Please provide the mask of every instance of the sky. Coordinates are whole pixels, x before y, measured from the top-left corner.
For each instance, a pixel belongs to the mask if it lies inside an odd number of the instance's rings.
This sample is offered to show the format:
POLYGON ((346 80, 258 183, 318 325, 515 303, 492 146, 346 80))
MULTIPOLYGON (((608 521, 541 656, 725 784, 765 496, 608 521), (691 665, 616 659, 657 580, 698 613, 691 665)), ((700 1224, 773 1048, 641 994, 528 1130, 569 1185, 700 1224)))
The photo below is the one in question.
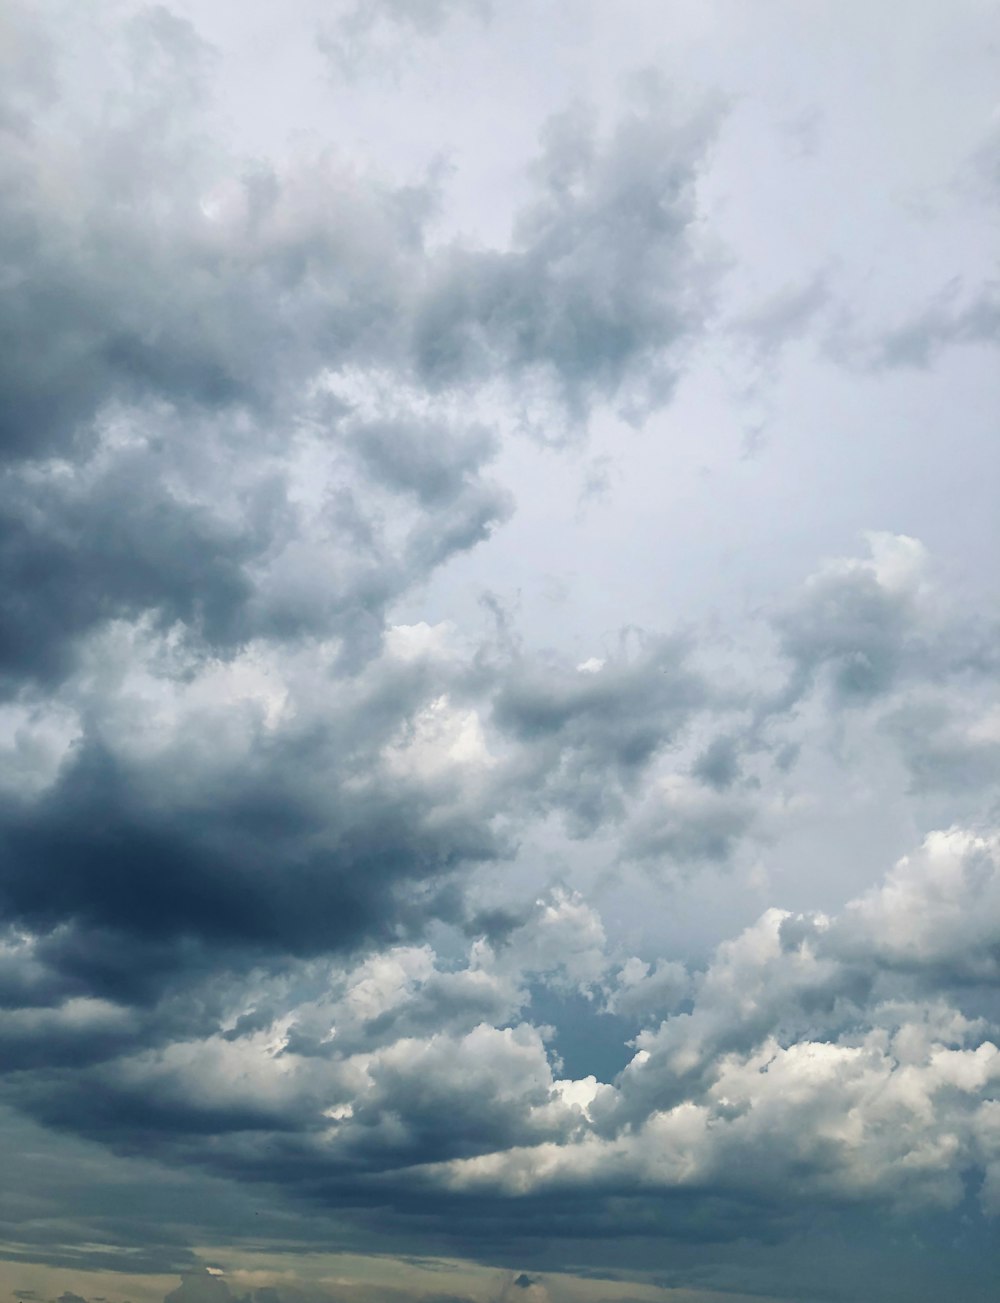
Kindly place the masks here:
POLYGON ((987 1303, 1000 1273, 1000 367, 1000 7, 985 0, 290 0, 2 1, 0 25, 0 1298, 48 1303, 987 1303))

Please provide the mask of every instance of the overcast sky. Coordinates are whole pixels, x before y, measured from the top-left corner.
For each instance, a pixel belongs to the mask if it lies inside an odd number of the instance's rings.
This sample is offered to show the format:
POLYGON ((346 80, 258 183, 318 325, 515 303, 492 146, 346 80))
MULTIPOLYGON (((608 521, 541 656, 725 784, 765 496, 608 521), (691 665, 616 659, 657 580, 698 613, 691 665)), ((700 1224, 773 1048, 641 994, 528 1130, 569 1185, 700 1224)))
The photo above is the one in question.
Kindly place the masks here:
POLYGON ((0 1294, 33 1303, 527 1303, 987 1303, 1000 1273, 1000 367, 1000 8, 986 0, 228 0, 3 0, 0 30, 0 1294))

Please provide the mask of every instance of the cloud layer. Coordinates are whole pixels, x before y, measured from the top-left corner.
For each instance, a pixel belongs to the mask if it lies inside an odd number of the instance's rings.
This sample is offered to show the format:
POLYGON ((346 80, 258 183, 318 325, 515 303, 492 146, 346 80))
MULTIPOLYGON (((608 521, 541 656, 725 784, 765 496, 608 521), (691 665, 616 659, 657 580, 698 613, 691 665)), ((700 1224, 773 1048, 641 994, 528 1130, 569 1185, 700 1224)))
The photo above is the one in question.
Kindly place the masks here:
MULTIPOLYGON (((94 1243, 112 1265, 189 1266, 197 1235, 237 1236, 250 1205, 271 1245, 357 1236, 375 1252, 447 1252, 507 1267, 506 1297, 549 1297, 531 1270, 620 1268, 624 1245, 659 1282, 764 1292, 776 1287, 739 1255, 833 1241, 878 1220, 980 1233, 1000 1211, 1000 716, 993 574, 955 583, 951 536, 917 488, 830 545, 798 547, 791 524, 777 560, 751 538, 811 476, 806 516, 834 511, 816 489, 829 451, 818 430, 824 385, 879 387, 933 373, 994 339, 990 288, 899 303, 898 327, 848 312, 849 274, 825 257, 760 294, 738 258, 739 96, 699 86, 682 94, 658 69, 633 69, 613 96, 566 95, 533 115, 530 156, 509 176, 509 235, 485 237, 448 217, 457 184, 440 157, 400 175, 306 134, 281 152, 244 142, 224 118, 227 57, 179 8, 15 6, 6 20, 11 74, 0 78, 0 1101, 16 1153, 18 1131, 96 1164, 92 1190, 64 1217, 2 1220, 10 1259, 71 1263, 94 1243), (725 522, 737 460, 719 412, 734 394, 743 438, 777 391, 807 433, 745 517, 725 522), (100 1163, 144 1164, 186 1215, 155 1228, 122 1204, 100 1163), (671 503, 690 542, 691 613, 662 595, 689 566, 688 543, 662 558, 632 542, 671 503), (683 520, 697 489, 722 523, 704 550, 683 520), (782 580, 715 588, 718 558, 782 580), (573 511, 578 553, 562 562, 557 512, 573 511), (638 595, 657 618, 599 618, 638 595), (658 479, 637 487, 624 468, 655 455, 658 479), (518 520, 552 503, 542 533, 518 520)), ((341 5, 331 16, 301 10, 317 81, 364 106, 398 42, 471 50, 507 40, 511 20, 485 4, 341 5)), ((230 1297, 212 1276, 188 1282, 171 1303, 230 1297)))

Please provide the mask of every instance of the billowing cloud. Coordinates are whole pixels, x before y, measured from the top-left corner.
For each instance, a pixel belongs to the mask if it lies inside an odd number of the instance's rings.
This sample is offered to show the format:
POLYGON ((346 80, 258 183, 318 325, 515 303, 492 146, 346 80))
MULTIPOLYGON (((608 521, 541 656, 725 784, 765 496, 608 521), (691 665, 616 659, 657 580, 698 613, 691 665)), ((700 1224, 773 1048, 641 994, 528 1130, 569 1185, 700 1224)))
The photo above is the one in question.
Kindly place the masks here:
MULTIPOLYGON (((745 181, 789 166, 818 219, 827 184, 805 176, 839 144, 776 165, 761 90, 679 69, 701 46, 678 9, 677 50, 660 52, 644 5, 612 21, 595 5, 572 27, 558 5, 526 10, 437 0, 296 10, 284 55, 303 72, 263 125, 250 70, 270 37, 237 38, 228 8, 129 4, 13 6, 5 22, 0 121, 0 1142, 24 1208, 0 1191, 0 1262, 186 1272, 207 1243, 310 1253, 318 1246, 475 1258, 499 1272, 476 1303, 646 1297, 665 1285, 775 1292, 744 1254, 836 1244, 877 1219, 981 1237, 1000 1208, 1000 915, 998 625, 986 544, 969 538, 990 457, 980 449, 961 503, 919 476, 928 433, 913 401, 914 454, 888 478, 836 467, 877 435, 868 424, 830 444, 824 422, 860 420, 852 401, 899 420, 895 384, 927 386, 996 332, 991 290, 956 289, 916 314, 901 295, 895 333, 843 310, 844 285, 869 254, 756 247, 791 243, 785 203, 762 220, 745 181), (524 141, 475 205, 431 138, 497 43, 525 53, 524 141), (730 437, 756 421, 764 372, 784 424, 750 464, 730 437), (457 72, 454 82, 417 67, 420 94, 374 74, 412 46, 457 72), (569 1267, 621 1275, 608 1295, 560 1286, 549 1271, 569 1267), (415 167, 327 120, 346 101, 371 142, 398 135, 415 167), (612 95, 584 49, 604 42, 623 77, 612 95), (580 471, 601 493, 579 512, 580 471), (325 107, 295 133, 311 95, 325 107), (825 347, 791 349, 821 328, 825 347)), ((196 1271, 167 1303, 322 1303, 332 1287, 264 1284, 196 1271)), ((753 81, 760 38, 743 31, 735 61, 753 81)), ((436 1280, 426 1299, 465 1299, 436 1280)))

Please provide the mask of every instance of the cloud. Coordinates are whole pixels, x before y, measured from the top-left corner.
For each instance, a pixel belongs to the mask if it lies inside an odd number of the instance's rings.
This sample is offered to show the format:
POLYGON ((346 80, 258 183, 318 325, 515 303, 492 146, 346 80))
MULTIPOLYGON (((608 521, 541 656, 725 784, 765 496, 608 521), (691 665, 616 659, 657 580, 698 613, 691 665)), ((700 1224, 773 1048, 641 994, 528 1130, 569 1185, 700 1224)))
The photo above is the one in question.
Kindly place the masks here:
POLYGON ((618 816, 657 754, 671 742, 708 698, 711 691, 698 672, 687 664, 687 647, 681 639, 639 637, 633 650, 624 634, 619 652, 602 660, 570 670, 565 666, 540 660, 516 660, 501 686, 494 703, 494 719, 502 732, 525 746, 525 783, 542 801, 563 810, 577 835, 591 831, 607 818, 618 816))
MULTIPOLYGON (((326 155, 280 164, 243 161, 205 143, 215 55, 186 21, 155 7, 98 36, 80 19, 79 43, 93 55, 95 94, 75 105, 70 61, 52 56, 43 14, 20 14, 41 96, 27 119, 10 110, 2 261, 8 268, 0 335, 7 340, 0 383, 6 424, 0 432, 0 576, 3 590, 0 686, 58 679, 70 671, 83 638, 112 620, 149 618, 224 657, 253 640, 335 635, 349 643, 344 656, 367 656, 379 643, 387 608, 456 554, 480 544, 511 512, 511 496, 484 474, 499 445, 489 422, 470 418, 469 387, 505 383, 523 393, 531 376, 580 423, 593 402, 665 401, 686 342, 701 332, 707 271, 696 250, 693 186, 711 124, 678 119, 653 94, 600 140, 584 115, 552 122, 512 249, 428 248, 423 229, 435 196, 433 183, 393 187, 326 155)), ((560 420, 546 399, 544 425, 560 420)))
POLYGON ((877 955, 883 964, 932 972, 950 982, 991 982, 1000 972, 1000 957, 996 942, 1000 927, 1000 846, 995 837, 982 837, 956 828, 929 835, 918 853, 900 860, 883 884, 850 905, 845 916, 846 945, 862 943, 877 955))
POLYGON ((186 1275, 179 1286, 165 1296, 164 1303, 224 1303, 232 1297, 229 1287, 225 1280, 204 1270, 186 1275))
POLYGON ((564 401, 577 422, 602 397, 633 416, 663 403, 671 394, 686 341, 699 333, 708 310, 713 271, 695 236, 695 181, 715 127, 712 113, 683 120, 652 84, 637 95, 637 105, 602 140, 592 116, 581 106, 551 120, 545 129, 543 152, 534 169, 540 196, 516 215, 513 248, 493 254, 452 248, 432 279, 415 321, 415 352, 420 373, 434 386, 501 371, 520 385, 542 382, 564 401))
MULTIPOLYGON (((503 1299, 563 1297, 536 1269, 558 1251, 597 1263, 639 1240, 741 1245, 878 1215, 994 1212, 1000 1200, 996 984, 998 929, 996 619, 957 609, 918 538, 870 532, 862 555, 832 559, 741 626, 604 630, 603 613, 549 636, 485 596, 497 628, 464 630, 447 618, 480 595, 461 564, 516 512, 525 436, 583 456, 598 490, 612 440, 668 404, 714 318, 721 261, 707 231, 705 179, 721 118, 716 99, 675 100, 653 76, 637 76, 618 110, 577 104, 545 121, 506 240, 482 246, 447 226, 447 184, 434 172, 403 185, 306 143, 275 159, 241 156, 215 118, 222 54, 165 7, 72 11, 12 9, 16 63, 0 96, 0 972, 0 1097, 31 1131, 15 1165, 34 1190, 58 1184, 81 1211, 64 1219, 52 1192, 0 1222, 10 1253, 156 1270, 193 1265, 192 1243, 246 1237, 249 1207, 266 1242, 299 1248, 357 1234, 503 1261, 503 1299), (853 859, 895 860, 881 821, 856 815, 890 793, 892 830, 917 847, 866 890, 853 859), (39 1139, 59 1134, 80 1170, 68 1179, 39 1139), (814 885, 828 912, 802 906, 814 885)), ((334 12, 334 38, 374 50, 449 31, 485 6, 389 1, 334 12)), ((996 323, 985 296, 948 298, 883 342, 882 365, 926 365, 949 343, 985 339, 996 323)), ((778 369, 786 342, 828 308, 831 292, 823 276, 779 293, 736 325, 778 369)), ((596 539, 561 567, 596 592, 622 556, 596 539)), ((230 1287, 202 1273, 168 1296, 171 1303, 225 1303, 230 1287)))
POLYGON ((797 601, 774 620, 786 655, 796 664, 799 680, 806 683, 822 669, 828 671, 831 689, 841 702, 862 701, 889 688, 904 666, 908 653, 917 652, 914 607, 921 599, 925 551, 919 541, 905 536, 869 535, 871 559, 833 561, 809 579, 797 601))
POLYGON ((830 305, 831 294, 827 274, 817 274, 803 284, 787 288, 761 302, 734 322, 731 328, 748 340, 761 361, 773 361, 783 347, 808 335, 817 319, 830 305))
POLYGON ((957 833, 930 837, 920 856, 900 863, 881 888, 851 904, 839 918, 802 920, 774 909, 740 937, 723 945, 694 986, 692 1011, 676 1013, 636 1038, 637 1054, 613 1086, 595 1087, 588 1109, 595 1128, 574 1138, 435 1165, 429 1175, 457 1192, 527 1197, 536 1191, 630 1190, 637 1199, 658 1189, 683 1188, 694 1201, 722 1191, 757 1202, 763 1192, 782 1206, 800 1198, 953 1207, 964 1197, 959 1173, 988 1161, 978 1138, 992 1117, 991 1095, 1000 1076, 1000 1054, 983 1019, 965 1016, 942 996, 926 1001, 906 997, 906 982, 933 968, 938 993, 949 987, 957 999, 969 981, 992 983, 994 959, 984 938, 996 936, 987 894, 998 866, 997 847, 957 833))
POLYGON ((386 67, 395 70, 414 39, 425 39, 437 36, 454 20, 467 16, 487 26, 492 13, 491 0, 369 0, 356 0, 353 4, 337 5, 342 12, 320 26, 316 39, 318 47, 339 76, 357 77, 360 73, 386 67))
POLYGON ((8 912, 49 929, 71 919, 84 929, 103 928, 154 943, 193 934, 216 943, 315 949, 353 944, 371 928, 386 926, 389 897, 409 878, 418 895, 401 908, 421 914, 420 885, 469 859, 492 858, 503 851, 485 796, 460 768, 461 752, 432 771, 403 766, 399 749, 400 730, 420 726, 421 712, 440 697, 431 665, 386 655, 317 710, 333 653, 305 653, 293 678, 271 657, 244 656, 226 666, 210 663, 184 683, 138 672, 142 653, 128 634, 121 644, 112 639, 94 685, 101 724, 84 732, 55 782, 40 798, 8 804, 3 835, 8 861, 1 892, 8 912), (103 674, 118 659, 119 668, 136 677, 113 710, 104 692, 103 674), (279 892, 272 867, 281 862, 284 886, 279 892), (213 731, 213 746, 204 747, 205 727, 213 731), (45 863, 43 879, 33 866, 45 863))
POLYGON ((928 369, 945 349, 959 345, 976 344, 994 344, 1000 337, 1000 302, 995 285, 969 297, 965 304, 957 305, 953 303, 959 287, 953 284, 919 312, 884 335, 880 342, 873 365, 884 369, 907 367, 928 369))
POLYGON ((424 946, 383 951, 353 968, 315 967, 233 976, 228 1014, 218 1006, 216 1027, 148 1049, 105 1047, 104 1062, 67 1069, 55 1063, 8 1079, 7 1096, 43 1119, 179 1162, 197 1161, 218 1172, 287 1185, 326 1205, 386 1200, 402 1213, 419 1197, 426 1225, 446 1227, 456 1197, 510 1212, 521 1199, 545 1222, 536 1199, 586 1197, 594 1226, 619 1228, 623 1207, 656 1206, 657 1225, 683 1236, 693 1210, 722 1198, 741 1210, 721 1237, 745 1235, 763 1211, 793 1228, 805 1209, 863 1204, 899 1211, 956 1207, 963 1197, 962 1172, 988 1177, 981 1198, 992 1206, 993 1094, 1000 1079, 1000 1051, 979 994, 995 983, 999 850, 996 841, 955 830, 936 834, 834 918, 770 909, 752 926, 718 948, 704 969, 689 971, 670 961, 617 960, 593 912, 565 896, 543 901, 500 949, 480 938, 457 965, 424 946), (616 1078, 560 1078, 547 1029, 531 1022, 533 990, 582 977, 635 1029, 632 1058, 616 1078), (668 1202, 672 1192, 685 1192, 684 1208, 668 1202))
POLYGON ((496 443, 483 427, 466 428, 441 410, 421 416, 389 401, 406 377, 405 343, 397 327, 420 283, 424 258, 419 231, 426 194, 381 186, 327 157, 273 169, 219 156, 204 145, 199 122, 210 54, 185 21, 156 8, 139 14, 94 55, 109 83, 103 89, 120 121, 111 132, 100 108, 55 97, 3 154, 9 177, 4 259, 9 282, 0 327, 6 339, 0 454, 8 464, 0 489, 0 568, 5 596, 0 668, 12 692, 22 679, 65 675, 82 636, 110 620, 149 615, 224 654, 257 636, 279 639, 337 630, 363 647, 378 642, 386 604, 456 552, 479 543, 510 511, 508 496, 481 476, 496 443), (351 400, 333 393, 326 373, 389 364, 398 371, 373 382, 383 401, 365 418, 355 408, 367 401, 354 382, 351 400), (133 81, 114 87, 107 60, 119 56, 133 81))
POLYGON ((750 828, 755 812, 754 803, 740 794, 718 792, 676 775, 663 782, 660 788, 634 816, 624 838, 623 855, 645 861, 657 860, 684 865, 708 861, 723 862, 730 858, 735 845, 750 828))
POLYGON ((667 642, 588 678, 526 662, 492 669, 472 701, 473 665, 401 663, 384 649, 389 608, 457 553, 478 545, 512 510, 509 494, 485 475, 499 445, 495 429, 466 413, 471 382, 543 372, 573 412, 620 395, 699 325, 692 186, 709 127, 671 118, 654 95, 602 139, 580 114, 552 123, 513 250, 426 249, 421 232, 431 190, 389 187, 326 156, 298 163, 248 165, 207 144, 199 126, 209 110, 214 53, 183 18, 152 8, 105 32, 80 26, 81 46, 95 57, 95 92, 74 107, 71 61, 49 61, 44 15, 18 15, 37 55, 25 91, 38 90, 30 117, 10 111, 7 261, 19 269, 6 300, 5 470, 0 487, 0 681, 10 699, 13 771, 0 834, 9 862, 0 891, 8 916, 50 935, 49 958, 102 997, 130 999, 169 972, 182 937, 202 946, 298 953, 349 946, 451 911, 443 881, 461 866, 505 854, 504 818, 523 819, 530 787, 540 808, 560 808, 581 832, 619 814, 624 799, 703 693, 667 642), (493 774, 482 725, 488 717, 509 752, 493 774), (475 752, 478 778, 458 773, 475 752), (139 939, 147 961, 133 972, 139 939))
MULTIPOLYGON (((285 965, 373 946, 410 945, 416 957, 427 925, 486 930, 494 960, 467 973, 436 972, 404 1006, 383 1008, 378 1025, 397 1035, 514 1019, 527 1002, 524 974, 538 974, 563 997, 598 989, 611 964, 600 919, 570 890, 548 895, 543 910, 508 899, 497 913, 474 885, 477 867, 516 863, 520 839, 554 816, 572 840, 600 832, 613 862, 641 861, 667 881, 745 858, 745 848, 766 846, 808 795, 810 751, 797 778, 782 757, 800 742, 805 711, 812 748, 843 736, 845 719, 856 721, 858 747, 879 738, 914 775, 914 794, 960 787, 958 809, 978 818, 989 810, 992 745, 988 719, 969 713, 970 684, 988 696, 994 677, 985 631, 956 622, 938 600, 919 543, 879 537, 870 558, 827 564, 776 617, 780 657, 753 693, 710 680, 694 641, 630 634, 617 650, 579 666, 502 642, 464 643, 444 626, 394 626, 363 666, 345 668, 337 641, 255 642, 225 660, 193 653, 184 634, 119 620, 88 640, 77 667, 50 697, 37 696, 30 714, 12 714, 11 765, 0 825, 6 860, 0 899, 15 930, 0 957, 0 990, 13 1007, 58 1009, 68 1001, 93 999, 114 1008, 153 1007, 188 976, 195 989, 213 966, 238 975, 262 963, 285 965), (916 733, 910 721, 928 693, 936 694, 938 733, 916 733), (48 750, 26 749, 33 736, 51 739, 48 750)), ((109 1043, 65 1029, 52 1053, 101 1059, 109 1043)), ((300 1024, 290 1034, 298 1052, 315 1054, 324 1037, 300 1024)), ((622 990, 608 1007, 623 1012, 629 999, 622 990)), ((202 1027, 183 1016, 177 1035, 202 1027)))

